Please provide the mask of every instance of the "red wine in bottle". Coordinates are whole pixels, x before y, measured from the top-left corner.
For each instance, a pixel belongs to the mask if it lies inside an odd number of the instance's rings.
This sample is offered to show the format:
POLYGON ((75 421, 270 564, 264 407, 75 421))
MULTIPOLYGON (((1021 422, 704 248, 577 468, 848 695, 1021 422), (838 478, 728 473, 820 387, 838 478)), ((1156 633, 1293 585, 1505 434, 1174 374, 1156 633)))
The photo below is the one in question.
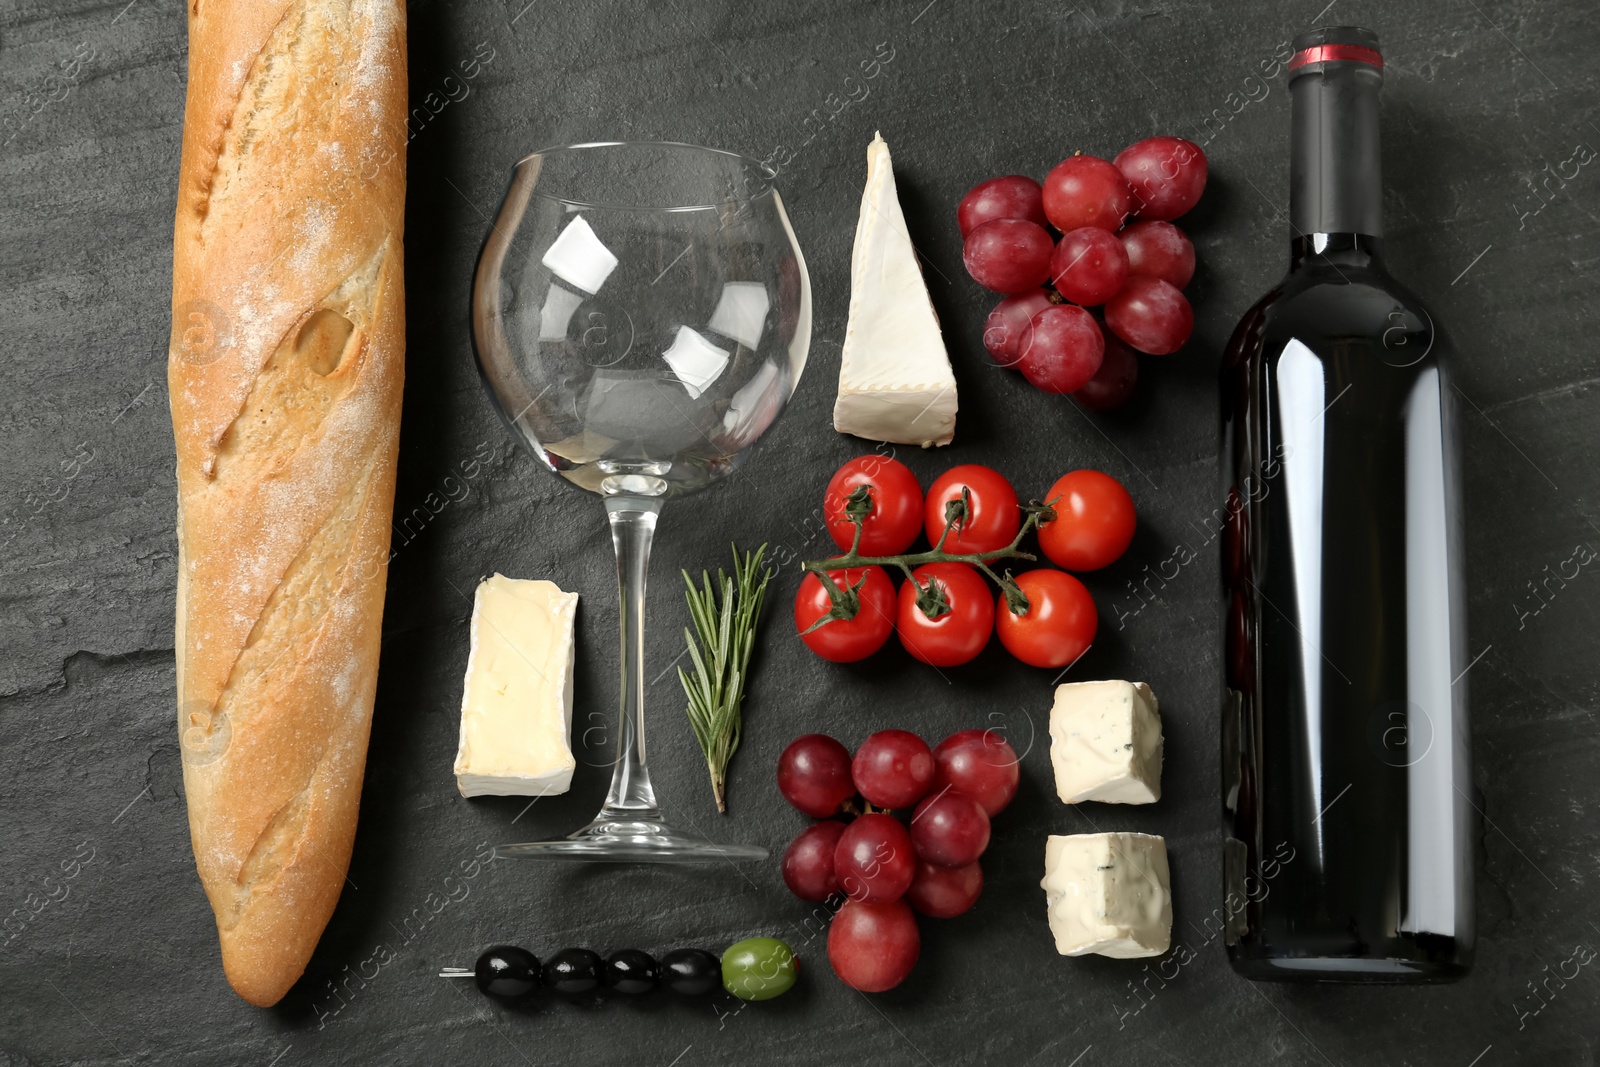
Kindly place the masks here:
POLYGON ((1297 37, 1288 70, 1292 103, 1290 271, 1242 319, 1228 347, 1221 376, 1226 697, 1222 722, 1225 822, 1224 905, 1217 919, 1235 970, 1253 979, 1388 982, 1448 981, 1467 972, 1473 951, 1473 809, 1466 699, 1465 621, 1456 410, 1446 340, 1423 303, 1389 276, 1382 258, 1378 104, 1383 62, 1374 33, 1344 26, 1297 37))

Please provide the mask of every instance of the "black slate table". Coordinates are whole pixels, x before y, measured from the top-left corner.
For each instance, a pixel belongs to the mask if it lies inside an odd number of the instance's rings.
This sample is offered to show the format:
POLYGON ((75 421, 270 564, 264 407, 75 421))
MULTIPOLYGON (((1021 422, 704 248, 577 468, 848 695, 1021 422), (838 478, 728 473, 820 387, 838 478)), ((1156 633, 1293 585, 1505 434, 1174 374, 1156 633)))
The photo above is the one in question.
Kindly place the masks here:
POLYGON ((252 1009, 227 989, 188 842, 173 711, 174 474, 165 385, 171 233, 185 81, 185 12, 174 0, 9 0, 0 7, 0 883, 0 911, 13 915, 0 950, 0 1064, 846 1064, 1593 1064, 1600 1027, 1600 966, 1568 963, 1598 948, 1596 573, 1566 563, 1600 545, 1600 360, 1595 341, 1600 188, 1595 156, 1598 28, 1588 4, 1500 0, 1402 5, 1360 0, 1050 4, 912 0, 781 4, 417 0, 411 7, 412 102, 440 93, 409 147, 408 373, 397 510, 408 517, 390 573, 377 710, 350 882, 303 980, 276 1009, 252 1009), (654 678, 682 651, 679 569, 718 565, 730 539, 799 560, 829 550, 811 515, 831 468, 870 447, 829 427, 865 147, 876 129, 892 144, 903 201, 961 382, 957 442, 942 452, 897 451, 925 482, 956 461, 993 463, 1031 494, 1079 465, 1111 471, 1137 496, 1142 527, 1127 558, 1089 580, 1102 612, 1101 638, 1073 676, 1142 678, 1160 694, 1168 744, 1164 799, 1150 808, 1073 810, 1054 799, 1048 757, 1049 678, 991 650, 943 676, 895 651, 844 669, 815 660, 785 631, 797 568, 779 574, 725 816, 717 817, 671 672, 652 686, 652 760, 667 813, 715 838, 783 846, 805 821, 776 796, 771 768, 791 736, 821 729, 853 745, 874 729, 903 726, 935 739, 968 725, 1003 728, 1025 754, 1020 798, 997 822, 983 900, 963 919, 926 925, 921 964, 902 988, 869 999, 830 975, 819 922, 785 891, 775 864, 690 870, 471 864, 488 843, 567 832, 591 815, 604 791, 614 724, 614 568, 598 506, 518 454, 475 380, 466 319, 469 272, 514 158, 539 146, 595 139, 682 139, 784 160, 780 179, 816 288, 812 362, 791 408, 745 474, 663 515, 647 661, 654 678), (1442 988, 1282 988, 1235 978, 1207 918, 1220 903, 1218 578, 1206 520, 1217 505, 1215 367, 1234 321, 1286 266, 1287 93, 1270 60, 1317 19, 1371 25, 1385 43, 1385 203, 1392 268, 1429 299, 1459 341, 1470 562, 1473 746, 1484 817, 1478 873, 1479 964, 1464 983, 1442 988), (1195 337, 1180 356, 1144 359, 1139 397, 1124 412, 1092 417, 983 364, 979 332, 992 299, 964 277, 952 209, 967 187, 995 173, 1042 173, 1075 149, 1108 156, 1139 136, 1171 132, 1204 142, 1212 180, 1187 225, 1198 249, 1195 337), (490 571, 551 579, 582 594, 574 788, 562 798, 462 800, 451 776, 473 583, 490 571), (798 990, 770 1004, 643 1002, 500 1008, 434 973, 490 944, 717 947, 757 931, 789 938, 805 962, 798 990), (1184 966, 1056 956, 1038 883, 1045 835, 1087 831, 1114 816, 1117 827, 1166 835, 1184 966), (1142 605, 1130 590, 1182 544, 1198 554, 1142 605))

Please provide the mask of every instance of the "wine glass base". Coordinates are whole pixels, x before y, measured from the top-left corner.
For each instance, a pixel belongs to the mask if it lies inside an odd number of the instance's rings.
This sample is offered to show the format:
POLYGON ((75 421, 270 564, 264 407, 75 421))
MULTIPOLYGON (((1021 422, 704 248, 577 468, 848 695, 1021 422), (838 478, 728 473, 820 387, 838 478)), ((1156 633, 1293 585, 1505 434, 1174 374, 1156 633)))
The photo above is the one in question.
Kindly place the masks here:
POLYGON ((657 819, 633 817, 610 817, 603 815, 587 826, 564 839, 497 845, 493 854, 495 859, 506 858, 600 862, 695 864, 760 861, 768 858, 768 850, 761 846, 718 843, 677 829, 657 819))

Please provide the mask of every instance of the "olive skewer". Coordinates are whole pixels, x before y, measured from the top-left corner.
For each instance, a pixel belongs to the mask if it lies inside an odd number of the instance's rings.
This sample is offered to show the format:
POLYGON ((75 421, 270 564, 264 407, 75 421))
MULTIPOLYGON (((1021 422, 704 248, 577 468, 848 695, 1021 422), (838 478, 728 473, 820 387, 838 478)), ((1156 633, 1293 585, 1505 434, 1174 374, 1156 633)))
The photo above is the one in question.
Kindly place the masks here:
POLYGON ((601 987, 622 995, 642 995, 663 986, 685 996, 706 995, 720 985, 730 993, 745 1000, 764 1000, 779 996, 794 985, 800 961, 787 944, 774 938, 754 937, 733 944, 719 958, 704 949, 679 948, 658 959, 638 949, 621 949, 604 958, 590 949, 564 948, 541 963, 537 956, 523 948, 507 945, 493 946, 480 954, 472 968, 447 967, 438 972, 441 978, 472 978, 482 994, 507 1002, 527 999, 542 987, 558 994, 580 995, 601 987))

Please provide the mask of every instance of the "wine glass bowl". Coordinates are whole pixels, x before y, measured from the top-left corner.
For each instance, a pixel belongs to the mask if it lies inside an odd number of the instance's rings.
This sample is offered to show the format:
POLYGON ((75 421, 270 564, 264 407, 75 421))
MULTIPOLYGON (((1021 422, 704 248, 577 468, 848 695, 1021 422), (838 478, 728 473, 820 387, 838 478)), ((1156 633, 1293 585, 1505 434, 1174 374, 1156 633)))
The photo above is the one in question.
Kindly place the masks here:
POLYGON ((811 334, 811 296, 807 270, 769 167, 739 155, 681 144, 611 142, 568 146, 535 153, 520 160, 478 262, 472 298, 472 329, 480 374, 503 420, 548 470, 603 498, 618 562, 622 651, 621 727, 610 792, 596 820, 566 839, 500 846, 496 856, 623 861, 698 862, 765 859, 759 846, 717 844, 668 824, 660 814, 644 754, 643 608, 650 547, 663 502, 707 487, 741 469, 784 408, 805 366, 811 334))
POLYGON ((479 367, 509 426, 548 468, 591 492, 669 497, 700 489, 738 469, 787 402, 805 365, 810 336, 810 294, 804 264, 769 168, 740 156, 676 143, 606 143, 557 148, 529 155, 517 164, 507 195, 480 259, 472 306, 479 367))

